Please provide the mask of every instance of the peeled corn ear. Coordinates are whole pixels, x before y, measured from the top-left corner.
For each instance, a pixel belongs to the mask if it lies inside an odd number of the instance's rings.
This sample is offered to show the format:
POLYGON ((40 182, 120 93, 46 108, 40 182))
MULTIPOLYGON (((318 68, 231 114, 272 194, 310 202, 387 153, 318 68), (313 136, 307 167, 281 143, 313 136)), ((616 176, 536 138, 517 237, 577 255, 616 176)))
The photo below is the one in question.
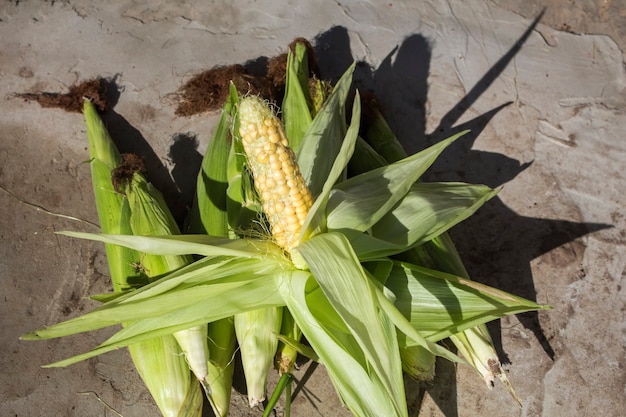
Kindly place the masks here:
MULTIPOLYGON (((289 145, 282 123, 265 101, 255 96, 241 98, 239 105, 239 131, 241 140, 254 181, 254 185, 261 200, 263 209, 269 221, 272 237, 278 246, 288 253, 299 244, 300 231, 313 203, 313 198, 297 165, 295 156, 289 145)), ((265 381, 278 345, 277 335, 281 330, 282 308, 271 308, 242 314, 235 316, 235 326, 241 349, 243 365, 247 381, 250 406, 260 403, 265 397, 265 381)))
POLYGON ((313 203, 313 199, 296 162, 294 153, 290 148, 281 122, 266 103, 258 97, 250 96, 242 99, 239 106, 240 134, 243 145, 254 179, 254 184, 261 199, 264 211, 268 218, 273 238, 280 247, 289 253, 299 242, 299 234, 305 219, 313 203))

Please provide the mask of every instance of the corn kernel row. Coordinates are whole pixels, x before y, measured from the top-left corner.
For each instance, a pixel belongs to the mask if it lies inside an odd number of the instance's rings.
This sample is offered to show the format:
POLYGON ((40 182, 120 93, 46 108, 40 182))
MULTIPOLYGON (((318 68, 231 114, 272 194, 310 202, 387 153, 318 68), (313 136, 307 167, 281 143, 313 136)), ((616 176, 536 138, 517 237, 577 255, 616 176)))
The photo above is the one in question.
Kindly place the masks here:
POLYGON ((262 201, 264 211, 268 218, 273 238, 279 246, 288 252, 297 245, 299 233, 313 201, 312 197, 296 162, 295 156, 289 145, 281 122, 265 101, 255 96, 250 96, 241 100, 239 109, 240 131, 243 145, 254 179, 255 187, 262 201))

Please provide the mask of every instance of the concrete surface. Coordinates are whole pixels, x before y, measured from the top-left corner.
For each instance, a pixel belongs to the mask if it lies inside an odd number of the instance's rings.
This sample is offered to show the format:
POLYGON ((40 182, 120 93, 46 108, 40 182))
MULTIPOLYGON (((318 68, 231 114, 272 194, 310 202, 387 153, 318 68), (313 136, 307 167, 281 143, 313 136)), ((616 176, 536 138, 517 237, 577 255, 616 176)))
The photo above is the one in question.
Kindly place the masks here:
MULTIPOLYGON (((490 392, 470 369, 440 362, 435 385, 423 388, 407 381, 412 416, 559 416, 622 416, 626 408, 625 327, 626 241, 626 175, 624 38, 626 6, 623 1, 499 1, 279 2, 266 0, 219 2, 125 0, 107 3, 89 0, 64 1, 4 1, 0 6, 0 286, 0 305, 0 416, 145 416, 157 413, 124 351, 117 351, 65 369, 43 369, 39 366, 95 346, 111 331, 43 342, 20 342, 19 334, 77 315, 95 306, 85 296, 110 290, 102 246, 58 236, 59 229, 97 231, 87 160, 85 129, 80 115, 48 109, 14 98, 13 93, 66 90, 73 83, 97 76, 114 77, 123 89, 114 110, 105 117, 113 136, 129 136, 129 146, 146 156, 152 178, 172 201, 186 201, 195 168, 213 129, 215 115, 176 118, 170 94, 195 72, 221 64, 241 63, 281 52, 296 35, 314 40, 324 75, 335 78, 352 60, 365 61, 358 69, 359 84, 381 94, 391 123, 410 151, 418 150, 457 130, 471 126, 472 134, 447 152, 429 173, 431 179, 460 180, 504 187, 500 195, 452 232, 474 279, 556 307, 551 311, 503 319, 489 326, 524 406, 520 410, 500 385, 490 392), (532 30, 532 22, 545 4, 549 6, 542 21, 532 30), (182 155, 169 150, 174 143, 188 145, 182 155)), ((321 369, 317 370, 294 406, 292 416, 347 416, 321 369)), ((261 411, 247 409, 239 384, 233 395, 232 416, 259 416, 261 411)))

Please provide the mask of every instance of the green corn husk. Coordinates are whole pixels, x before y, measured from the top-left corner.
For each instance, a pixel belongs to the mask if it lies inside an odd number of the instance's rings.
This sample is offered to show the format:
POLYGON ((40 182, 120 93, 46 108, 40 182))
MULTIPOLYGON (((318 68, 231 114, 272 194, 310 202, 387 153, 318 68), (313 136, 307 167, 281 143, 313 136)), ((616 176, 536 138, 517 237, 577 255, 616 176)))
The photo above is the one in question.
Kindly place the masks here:
MULTIPOLYGON (((123 234, 132 234, 128 217, 129 215, 128 208, 123 197, 114 188, 112 181, 112 171, 121 164, 121 157, 114 143, 96 110, 95 106, 89 100, 85 100, 83 110, 85 117, 89 145, 90 165, 96 207, 100 221, 100 225, 102 233, 123 234)), ((128 288, 127 279, 135 274, 132 264, 138 259, 138 254, 131 250, 115 245, 105 244, 105 248, 109 265, 112 282, 116 292, 128 288)))
MULTIPOLYGON (((403 371, 410 377, 416 381, 421 382, 430 382, 434 379, 435 371, 436 358, 434 354, 420 346, 405 346, 400 348, 400 353, 402 360, 403 371)), ((411 254, 420 251, 422 247, 417 247, 408 252, 411 254)), ((426 265, 430 267, 432 265, 426 265)))
POLYGON ((435 373, 435 364, 436 358, 434 354, 421 346, 417 345, 416 346, 400 347, 400 353, 403 371, 410 377, 419 382, 430 382, 434 379, 435 373))
POLYGON ((216 417, 224 417, 228 415, 230 406, 231 390, 234 372, 235 361, 236 339, 233 317, 229 317, 209 323, 208 329, 209 353, 208 375, 207 379, 211 389, 210 402, 216 417))
MULTIPOLYGON (((495 377, 499 378, 516 402, 521 405, 521 401, 503 370, 486 326, 483 324, 449 337, 463 356, 480 374, 489 388, 493 387, 495 377)), ((452 241, 447 233, 442 233, 423 245, 403 254, 404 259, 468 279, 469 276, 452 241)), ((373 149, 385 159, 389 164, 406 157, 406 153, 397 138, 392 132, 378 107, 376 102, 372 101, 367 113, 368 121, 364 135, 373 149)), ((423 366, 420 362, 434 360, 429 353, 415 353, 419 358, 404 352, 404 358, 412 360, 404 366, 410 368, 423 366)))
MULTIPOLYGON (((482 324, 464 332, 451 336, 450 339, 468 362, 476 369, 483 378, 488 388, 492 389, 496 377, 501 381, 510 394, 518 404, 522 405, 521 399, 517 394, 502 367, 486 325, 482 324)), ((434 261, 438 269, 469 279, 469 275, 464 267, 453 243, 448 234, 444 234, 432 240, 426 247, 427 252, 434 261)))
MULTIPOLYGON (((223 107, 222 113, 206 151, 197 180, 197 189, 193 205, 190 214, 187 232, 194 234, 206 234, 226 238, 232 236, 229 226, 228 203, 227 193, 228 185, 228 165, 230 152, 229 129, 234 109, 233 97, 237 96, 232 94, 223 107)), ((213 411, 217 417, 225 417, 228 413, 230 405, 231 391, 234 369, 234 359, 236 347, 236 340, 233 317, 228 317, 208 324, 209 357, 208 368, 208 382, 211 388, 210 401, 213 411)))
POLYGON ((281 108, 282 112, 282 119, 287 137, 289 138, 289 145, 295 152, 299 148, 303 137, 312 121, 314 109, 314 103, 312 100, 308 86, 308 76, 309 72, 306 46, 300 42, 296 42, 294 46, 289 50, 287 58, 285 94, 281 108))
MULTIPOLYGON (((131 228, 134 235, 141 236, 167 236, 180 234, 178 227, 161 194, 145 177, 141 172, 135 172, 130 179, 121 182, 120 188, 128 200, 131 214, 130 219, 131 228)), ((208 374, 207 364, 209 355, 208 350, 208 330, 206 325, 199 325, 173 334, 184 353, 189 366, 209 395, 210 389, 207 378, 208 374)), ((192 263, 192 256, 143 254, 141 262, 142 268, 150 278, 157 277, 172 272, 192 263)))
MULTIPOLYGON (((295 365, 298 352, 296 348, 288 343, 281 341, 279 343, 275 361, 279 374, 291 373, 295 365)), ((294 342, 299 342, 302 336, 302 333, 288 309, 284 308, 282 315, 282 323, 280 333, 280 335, 294 342)))
POLYGON ((247 394, 250 407, 254 407, 262 403, 266 399, 267 378, 273 362, 278 343, 277 334, 281 331, 282 309, 274 307, 254 310, 236 315, 234 320, 236 333, 241 355, 242 364, 246 380, 247 394))
MULTIPOLYGON (((136 368, 163 415, 167 417, 185 417, 200 416, 202 412, 202 392, 190 373, 176 340, 170 335, 155 338, 128 346, 129 353, 136 368)), ((121 157, 93 104, 89 100, 85 100, 83 110, 86 122, 90 153, 93 187, 102 233, 131 234, 129 206, 123 196, 115 191, 110 174, 121 162, 121 157)), ((131 286, 128 281, 136 272, 132 265, 141 257, 135 251, 118 245, 106 244, 105 247, 114 291, 118 292, 127 289, 131 286)))
POLYGON ((202 417, 203 392, 197 381, 191 374, 180 347, 173 335, 167 335, 130 345, 128 348, 136 368, 153 397, 164 417, 202 417))
POLYGON ((400 160, 406 158, 407 154, 400 142, 392 131, 378 107, 377 99, 371 94, 366 101, 364 98, 364 110, 363 115, 364 121, 362 127, 362 136, 373 149, 377 153, 384 158, 387 163, 392 163, 400 160))

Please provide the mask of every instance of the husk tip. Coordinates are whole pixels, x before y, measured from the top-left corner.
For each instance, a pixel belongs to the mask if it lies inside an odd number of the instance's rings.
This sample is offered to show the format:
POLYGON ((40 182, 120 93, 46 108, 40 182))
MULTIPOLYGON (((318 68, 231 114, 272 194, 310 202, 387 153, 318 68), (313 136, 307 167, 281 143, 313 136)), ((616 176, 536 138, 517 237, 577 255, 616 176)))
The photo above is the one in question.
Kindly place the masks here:
POLYGON ((265 397, 259 398, 249 396, 248 401, 249 399, 249 404, 250 408, 253 408, 259 405, 262 405, 263 401, 265 401, 265 397))

